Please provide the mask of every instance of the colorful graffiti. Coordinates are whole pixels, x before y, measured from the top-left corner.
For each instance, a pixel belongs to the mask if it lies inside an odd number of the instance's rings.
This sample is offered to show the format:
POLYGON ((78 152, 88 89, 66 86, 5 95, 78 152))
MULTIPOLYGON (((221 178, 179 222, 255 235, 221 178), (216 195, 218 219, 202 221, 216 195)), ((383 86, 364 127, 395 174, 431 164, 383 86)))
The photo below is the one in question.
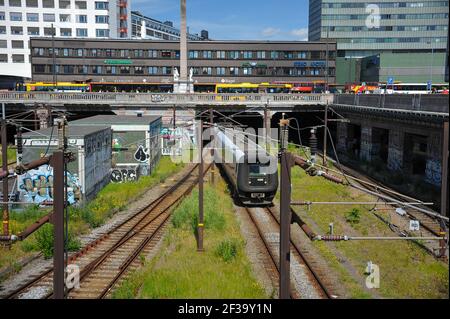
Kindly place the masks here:
MULTIPOLYGON (((40 204, 44 202, 53 202, 53 168, 48 165, 44 165, 37 169, 28 171, 27 173, 18 177, 18 187, 20 194, 20 198, 22 201, 40 204)), ((81 184, 77 176, 67 172, 67 178, 68 200, 69 204, 73 204, 82 199, 81 184)))
POLYGON ((441 185, 442 177, 442 167, 440 160, 434 159, 429 159, 426 164, 426 169, 425 173, 426 177, 426 181, 436 186, 440 186, 441 185))

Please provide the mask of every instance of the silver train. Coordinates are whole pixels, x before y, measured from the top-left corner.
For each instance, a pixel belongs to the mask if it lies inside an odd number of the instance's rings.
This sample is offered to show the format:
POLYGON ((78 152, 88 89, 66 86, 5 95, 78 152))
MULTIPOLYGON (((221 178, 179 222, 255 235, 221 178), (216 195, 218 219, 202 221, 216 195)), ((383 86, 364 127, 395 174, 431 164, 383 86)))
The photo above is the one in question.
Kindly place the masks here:
POLYGON ((244 206, 264 206, 271 205, 278 188, 278 161, 276 157, 267 153, 266 150, 247 138, 241 132, 227 129, 226 130, 215 127, 213 131, 214 136, 215 160, 223 169, 229 180, 233 185, 235 196, 244 206))

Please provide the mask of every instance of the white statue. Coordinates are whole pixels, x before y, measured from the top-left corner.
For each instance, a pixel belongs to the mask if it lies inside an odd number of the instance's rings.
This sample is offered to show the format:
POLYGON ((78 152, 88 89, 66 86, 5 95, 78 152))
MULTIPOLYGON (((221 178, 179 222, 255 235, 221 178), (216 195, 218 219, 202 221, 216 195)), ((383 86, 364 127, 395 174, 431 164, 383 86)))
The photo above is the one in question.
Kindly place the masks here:
POLYGON ((174 71, 174 81, 176 82, 180 81, 179 80, 180 75, 178 70, 175 66, 174 71))
POLYGON ((191 82, 192 84, 193 80, 193 69, 191 66, 189 73, 189 82, 191 82))

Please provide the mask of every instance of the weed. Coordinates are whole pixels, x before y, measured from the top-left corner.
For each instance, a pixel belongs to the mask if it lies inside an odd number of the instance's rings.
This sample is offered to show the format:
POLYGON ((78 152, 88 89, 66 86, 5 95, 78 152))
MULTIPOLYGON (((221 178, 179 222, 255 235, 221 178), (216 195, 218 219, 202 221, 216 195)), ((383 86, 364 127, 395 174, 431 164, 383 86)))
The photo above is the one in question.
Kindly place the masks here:
MULTIPOLYGON (((44 256, 45 258, 49 258, 53 256, 53 246, 54 240, 53 225, 47 224, 40 228, 36 233, 36 240, 37 246, 44 256)), ((80 241, 78 239, 74 238, 70 231, 69 232, 67 247, 68 251, 75 251, 79 249, 81 245, 80 241)))
POLYGON ((358 224, 360 222, 361 214, 359 209, 358 208, 354 208, 349 212, 347 213, 346 217, 346 221, 352 225, 358 224))
POLYGON ((221 241, 215 250, 215 255, 222 258, 225 262, 229 262, 235 258, 237 256, 238 252, 238 244, 237 240, 233 239, 226 239, 222 241, 221 241))

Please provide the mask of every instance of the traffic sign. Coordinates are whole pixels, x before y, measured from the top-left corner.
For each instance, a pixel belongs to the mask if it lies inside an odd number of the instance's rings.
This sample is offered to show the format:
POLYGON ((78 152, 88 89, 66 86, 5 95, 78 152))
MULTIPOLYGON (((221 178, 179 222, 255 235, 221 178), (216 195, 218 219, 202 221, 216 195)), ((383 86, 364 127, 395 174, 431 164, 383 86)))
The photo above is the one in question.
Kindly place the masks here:
POLYGON ((388 79, 387 84, 391 85, 394 84, 394 78, 392 77, 388 77, 388 79))
POLYGON ((431 81, 427 81, 427 91, 431 91, 432 89, 432 82, 431 81))

